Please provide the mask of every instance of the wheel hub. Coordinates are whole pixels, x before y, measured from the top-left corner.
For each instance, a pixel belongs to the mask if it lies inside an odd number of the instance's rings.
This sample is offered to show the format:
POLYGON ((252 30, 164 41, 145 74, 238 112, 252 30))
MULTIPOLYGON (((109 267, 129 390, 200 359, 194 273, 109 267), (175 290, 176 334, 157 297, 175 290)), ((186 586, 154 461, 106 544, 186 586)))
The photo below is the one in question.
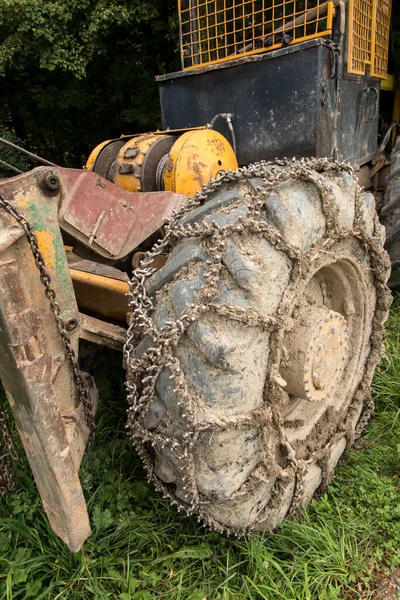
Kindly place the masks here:
POLYGON ((287 383, 286 390, 291 395, 311 401, 318 401, 323 399, 334 391, 340 381, 348 356, 348 332, 345 318, 339 313, 324 307, 317 307, 308 305, 299 311, 293 328, 285 335, 284 344, 284 352, 285 360, 280 369, 281 374, 287 383))

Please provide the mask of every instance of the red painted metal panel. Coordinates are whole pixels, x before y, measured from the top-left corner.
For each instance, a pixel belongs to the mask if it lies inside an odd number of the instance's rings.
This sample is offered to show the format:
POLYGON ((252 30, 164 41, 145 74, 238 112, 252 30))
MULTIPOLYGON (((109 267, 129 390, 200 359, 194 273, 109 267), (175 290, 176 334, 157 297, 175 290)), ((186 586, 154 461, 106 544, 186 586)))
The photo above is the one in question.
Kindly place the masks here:
POLYGON ((123 258, 163 225, 173 212, 187 202, 187 197, 170 192, 126 192, 93 172, 72 169, 56 168, 62 182, 62 195, 59 210, 60 226, 100 255, 111 258, 123 258))

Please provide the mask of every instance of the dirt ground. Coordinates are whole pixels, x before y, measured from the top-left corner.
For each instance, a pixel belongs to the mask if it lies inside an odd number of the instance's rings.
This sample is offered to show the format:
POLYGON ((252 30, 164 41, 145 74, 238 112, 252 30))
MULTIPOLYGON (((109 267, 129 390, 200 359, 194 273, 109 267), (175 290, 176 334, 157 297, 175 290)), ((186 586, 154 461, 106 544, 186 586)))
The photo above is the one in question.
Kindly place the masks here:
POLYGON ((379 600, 400 600, 400 566, 396 570, 389 574, 383 574, 379 575, 375 583, 376 587, 374 599, 379 600))

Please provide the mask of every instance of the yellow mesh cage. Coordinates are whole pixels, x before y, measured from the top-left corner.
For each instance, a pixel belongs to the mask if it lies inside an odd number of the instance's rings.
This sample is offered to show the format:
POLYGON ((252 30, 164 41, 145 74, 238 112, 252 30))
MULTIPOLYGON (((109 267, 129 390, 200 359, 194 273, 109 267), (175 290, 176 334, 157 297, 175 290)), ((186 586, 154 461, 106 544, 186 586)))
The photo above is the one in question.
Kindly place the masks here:
POLYGON ((369 66, 370 75, 384 79, 387 73, 391 9, 391 0, 349 0, 349 33, 348 56, 348 72, 361 75, 366 74, 366 67, 369 66))
POLYGON ((381 0, 376 2, 376 15, 375 26, 374 49, 374 59, 372 73, 374 75, 381 78, 386 78, 387 72, 390 27, 391 7, 391 0, 381 0))
POLYGON ((321 0, 178 0, 180 24, 182 67, 186 69, 207 65, 279 48, 286 45, 318 37, 330 35, 332 31, 333 10, 333 1, 321 0))

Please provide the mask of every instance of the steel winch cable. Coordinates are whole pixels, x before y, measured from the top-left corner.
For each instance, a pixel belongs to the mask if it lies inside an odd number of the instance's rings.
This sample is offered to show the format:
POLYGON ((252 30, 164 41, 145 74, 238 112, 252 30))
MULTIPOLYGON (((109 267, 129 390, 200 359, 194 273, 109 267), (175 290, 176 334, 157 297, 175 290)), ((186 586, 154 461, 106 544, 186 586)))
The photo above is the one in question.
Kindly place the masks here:
POLYGON ((24 172, 22 171, 16 167, 1 159, 0 160, 0 165, 2 165, 7 168, 17 173, 17 174, 21 174, 24 172))
POLYGON ((50 166, 57 167, 57 165, 43 158, 38 155, 31 152, 14 143, 10 141, 0 137, 0 143, 2 143, 7 146, 24 154, 32 159, 42 163, 43 164, 50 166))

